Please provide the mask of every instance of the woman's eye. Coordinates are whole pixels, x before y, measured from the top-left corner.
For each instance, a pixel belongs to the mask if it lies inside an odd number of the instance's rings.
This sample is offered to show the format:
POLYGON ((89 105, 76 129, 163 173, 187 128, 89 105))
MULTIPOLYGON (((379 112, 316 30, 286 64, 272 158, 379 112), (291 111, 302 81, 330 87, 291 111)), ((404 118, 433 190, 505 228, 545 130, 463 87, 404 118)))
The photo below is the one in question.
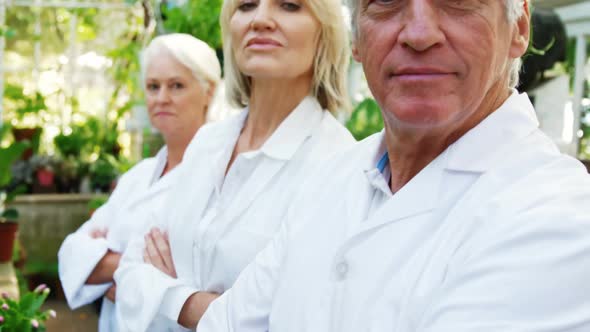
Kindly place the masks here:
POLYGON ((285 2, 281 4, 281 7, 288 11, 294 12, 299 10, 301 7, 299 4, 290 2, 285 2))
POLYGON ((177 83, 172 83, 171 88, 174 89, 180 89, 184 88, 184 85, 181 83, 175 82, 177 83))
POLYGON ((156 84, 152 83, 148 84, 147 85, 147 90, 150 91, 154 91, 158 89, 160 87, 156 84))
POLYGON ((244 12, 247 11, 255 9, 257 6, 257 4, 255 2, 251 1, 249 2, 243 2, 238 5, 237 9, 244 12))
POLYGON ((371 0, 370 2, 369 0, 369 5, 372 4, 388 6, 389 5, 393 5, 400 2, 400 0, 371 0))

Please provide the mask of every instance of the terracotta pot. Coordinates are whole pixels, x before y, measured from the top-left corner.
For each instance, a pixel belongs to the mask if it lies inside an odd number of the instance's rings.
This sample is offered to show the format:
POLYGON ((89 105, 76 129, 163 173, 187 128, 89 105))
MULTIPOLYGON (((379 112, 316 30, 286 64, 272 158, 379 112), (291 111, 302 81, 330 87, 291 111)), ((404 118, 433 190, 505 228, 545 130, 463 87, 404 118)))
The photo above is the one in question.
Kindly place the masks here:
POLYGON ((29 141, 32 145, 26 149, 22 156, 22 160, 28 160, 33 155, 34 149, 34 145, 38 144, 38 140, 42 132, 42 128, 38 127, 32 128, 16 128, 12 127, 12 133, 14 137, 15 141, 19 142, 20 141, 29 141))
POLYGON ((15 222, 8 221, 6 222, 0 222, 0 263, 10 262, 12 259, 13 250, 17 232, 18 228, 18 224, 15 222))

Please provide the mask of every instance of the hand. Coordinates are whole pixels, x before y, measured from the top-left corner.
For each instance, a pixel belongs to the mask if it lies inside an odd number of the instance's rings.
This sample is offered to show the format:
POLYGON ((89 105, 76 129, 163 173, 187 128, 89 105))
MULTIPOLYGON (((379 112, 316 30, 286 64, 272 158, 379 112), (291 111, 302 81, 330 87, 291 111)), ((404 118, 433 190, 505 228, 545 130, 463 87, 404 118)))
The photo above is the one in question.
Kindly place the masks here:
POLYGON ((104 238, 106 239, 108 233, 108 229, 106 228, 95 228, 89 234, 91 238, 95 239, 104 238))
POLYGON ((116 284, 112 284, 114 285, 110 287, 105 294, 105 297, 111 301, 111 302, 115 303, 116 297, 116 288, 117 288, 116 284))
POLYGON ((145 237, 145 247, 143 253, 144 262, 152 265, 171 277, 175 278, 177 277, 172 257, 169 243, 168 234, 159 230, 158 228, 152 228, 150 232, 145 237))

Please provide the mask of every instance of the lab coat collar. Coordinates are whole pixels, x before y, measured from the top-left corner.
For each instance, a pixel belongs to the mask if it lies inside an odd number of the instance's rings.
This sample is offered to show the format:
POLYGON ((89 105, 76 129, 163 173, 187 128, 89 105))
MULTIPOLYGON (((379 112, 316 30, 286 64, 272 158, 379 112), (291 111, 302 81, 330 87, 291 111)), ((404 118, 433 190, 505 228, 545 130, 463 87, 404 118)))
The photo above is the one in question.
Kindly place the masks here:
MULTIPOLYGON (((441 155, 423 169, 413 178, 372 214, 372 215, 366 222, 362 223, 358 232, 361 233, 367 230, 374 229, 382 225, 412 217, 432 211, 437 206, 440 193, 440 187, 444 172, 443 166, 446 160, 446 155, 441 155)), ((365 174, 369 176, 378 171, 375 166, 374 169, 365 174)), ((384 190, 377 187, 367 179, 374 190, 384 190)))
POLYGON ((533 107, 526 93, 520 94, 514 89, 512 94, 500 107, 448 148, 445 153, 449 155, 446 169, 450 170, 482 173, 493 167, 501 158, 501 154, 504 149, 510 147, 511 143, 529 134, 538 128, 539 124, 533 107))
POLYGON ((178 172, 177 170, 180 165, 168 172, 165 176, 161 176, 167 162, 167 148, 165 145, 157 154, 155 157, 155 164, 151 174, 146 172, 145 176, 151 175, 150 178, 143 181, 142 188, 138 187, 137 191, 142 193, 129 203, 129 207, 135 206, 143 201, 152 197, 169 188, 174 182, 178 172))
POLYGON ((363 166, 363 170, 365 173, 370 172, 377 169, 377 166, 383 156, 387 151, 387 147, 385 141, 386 138, 385 133, 385 128, 378 133, 375 134, 364 140, 361 144, 367 144, 367 151, 369 157, 367 161, 363 166))
POLYGON ((275 131, 263 145, 259 151, 272 158, 286 161, 291 159, 296 152, 306 139, 311 136, 313 131, 321 120, 322 116, 322 109, 316 98, 311 96, 307 96, 300 103, 283 121, 275 131))
POLYGON ((380 133, 376 134, 374 138, 379 142, 375 145, 376 149, 370 153, 370 162, 363 167, 363 171, 369 182, 373 187, 381 191, 385 194, 392 195, 391 190, 389 187, 389 179, 391 175, 389 168, 388 159, 386 156, 387 152, 386 148, 384 131, 383 129, 380 133), (384 162, 388 164, 379 165, 384 162))
MULTIPOLYGON (((284 161, 289 161, 306 139, 310 136, 317 127, 322 118, 322 109, 319 103, 315 97, 307 96, 301 102, 284 120, 259 150, 252 154, 247 153, 243 156, 252 158, 261 153, 271 158, 284 161)), ((211 155, 229 159, 228 152, 231 153, 247 118, 249 110, 246 107, 240 114, 219 124, 221 127, 216 129, 215 136, 208 138, 211 142, 206 146, 211 155)), ((197 134, 195 139, 199 139, 197 134)))
POLYGON ((150 186, 157 182, 160 178, 166 166, 167 162, 167 146, 163 146, 158 152, 155 157, 156 161, 156 166, 152 175, 151 179, 149 183, 150 186))
MULTIPOLYGON (((447 149, 422 170, 384 204, 374 212, 370 219, 363 223, 356 233, 362 233, 368 230, 375 229, 382 225, 401 220, 429 212, 436 208, 439 201, 442 181, 446 171, 457 171, 483 173, 497 162, 501 162, 501 151, 517 139, 525 136, 537 128, 538 124, 533 108, 525 94, 514 92, 501 107, 447 149)), ((374 190, 378 189, 371 181, 371 176, 377 176, 377 164, 385 151, 385 133, 383 131, 371 138, 374 142, 366 142, 371 146, 368 150, 369 154, 364 169, 367 180, 374 190)))
POLYGON ((322 110, 318 102, 312 97, 306 97, 299 105, 281 124, 262 147, 259 151, 255 151, 254 154, 245 154, 246 157, 254 158, 263 154, 269 157, 259 164, 243 185, 240 193, 226 211, 227 217, 222 221, 224 224, 219 223, 215 229, 213 234, 209 234, 213 240, 209 242, 213 246, 224 233, 225 230, 233 224, 234 220, 240 216, 260 195, 272 180, 295 154, 298 149, 313 132, 321 121, 322 115, 322 110))
POLYGON ((193 139, 194 142, 191 142, 191 145, 194 144, 202 149, 205 149, 219 152, 221 150, 226 150, 228 146, 232 146, 229 148, 233 151, 234 146, 243 127, 248 114, 248 110, 246 107, 238 114, 232 117, 214 124, 212 125, 216 127, 207 138, 209 144, 204 144, 197 142, 201 136, 197 134, 193 139))

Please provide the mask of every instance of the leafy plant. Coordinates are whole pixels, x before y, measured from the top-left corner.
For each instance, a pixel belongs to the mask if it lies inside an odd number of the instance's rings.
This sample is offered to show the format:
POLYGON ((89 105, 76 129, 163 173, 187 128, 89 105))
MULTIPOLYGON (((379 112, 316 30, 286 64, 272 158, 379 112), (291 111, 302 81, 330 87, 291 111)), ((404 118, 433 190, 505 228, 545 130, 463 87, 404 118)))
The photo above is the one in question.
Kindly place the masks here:
POLYGON ((202 40, 217 50, 221 50, 222 44, 221 33, 219 23, 219 15, 223 0, 188 0, 184 5, 178 6, 171 4, 170 1, 163 1, 161 7, 165 30, 168 32, 186 33, 194 36, 202 40))
POLYGON ((95 211, 107 202, 108 198, 107 196, 98 196, 100 197, 95 197, 91 199, 88 203, 88 207, 90 211, 95 211))
POLYGON ((11 298, 5 292, 0 299, 0 332, 21 332, 46 331, 44 323, 50 318, 55 318, 57 313, 53 310, 42 311, 41 308, 50 293, 50 289, 46 285, 42 284, 36 288, 33 292, 29 292, 23 295, 20 300, 11 298))
POLYGON ((94 190, 98 190, 104 192, 108 192, 111 184, 116 178, 118 176, 117 163, 116 159, 110 155, 103 155, 90 166, 90 177, 91 185, 94 190))
POLYGON ((72 132, 68 136, 62 133, 58 135, 54 138, 54 144, 58 152, 64 157, 79 156, 83 153, 84 149, 88 147, 91 143, 92 135, 87 131, 85 126, 78 126, 73 128, 72 132))
POLYGON ((25 93, 23 87, 12 84, 7 84, 4 93, 6 107, 11 113, 13 118, 19 125, 23 124, 27 116, 37 116, 42 111, 47 109, 45 98, 41 93, 37 91, 30 95, 25 93))
POLYGON ((356 140, 361 140, 369 136, 382 130, 384 125, 380 109, 375 100, 371 98, 366 98, 356 106, 349 120, 347 121, 346 126, 356 140))
POLYGON ((10 185, 12 177, 12 173, 11 168, 14 162, 20 157, 27 147, 27 143, 16 142, 5 148, 0 147, 0 219, 14 220, 18 219, 18 212, 13 209, 6 209, 6 204, 13 200, 14 198, 19 192, 18 188, 10 188, 10 185))

